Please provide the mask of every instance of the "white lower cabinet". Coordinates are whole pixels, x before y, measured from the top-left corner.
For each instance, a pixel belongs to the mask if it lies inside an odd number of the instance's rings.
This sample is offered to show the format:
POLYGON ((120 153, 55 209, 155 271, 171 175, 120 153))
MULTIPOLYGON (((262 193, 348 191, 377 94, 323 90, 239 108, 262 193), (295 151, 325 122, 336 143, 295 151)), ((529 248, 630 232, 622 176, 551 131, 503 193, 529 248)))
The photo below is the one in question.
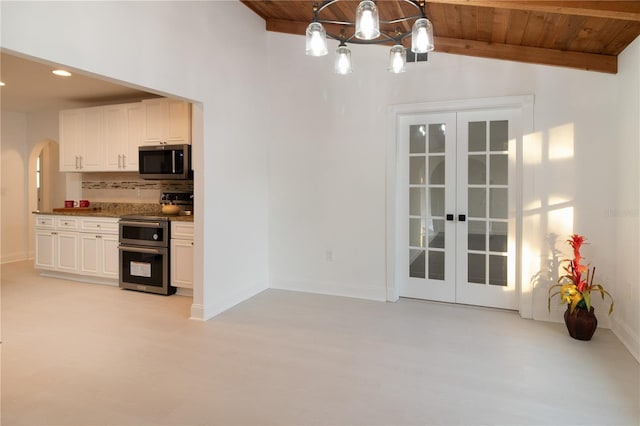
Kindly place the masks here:
POLYGON ((118 218, 63 216, 36 215, 35 236, 35 268, 56 272, 75 274, 88 277, 103 278, 115 283, 119 276, 118 227, 118 218))
POLYGON ((36 229, 35 234, 35 268, 42 269, 54 270, 56 266, 56 244, 55 231, 51 231, 42 229, 36 229))
POLYGON ((79 273, 87 275, 93 275, 102 277, 118 279, 119 275, 118 260, 118 235, 79 233, 80 237, 80 266, 79 273))
POLYGON ((78 270, 78 256, 77 258, 78 237, 77 232, 72 231, 77 228, 77 219, 63 220, 60 217, 37 215, 35 229, 35 268, 65 272, 76 273, 78 270))
POLYGON ((189 222, 171 221, 170 255, 171 285, 175 287, 193 289, 193 224, 189 222))
POLYGON ((56 240, 56 249, 57 253, 56 260, 56 270, 63 272, 74 273, 78 272, 78 232, 58 231, 55 236, 56 240))

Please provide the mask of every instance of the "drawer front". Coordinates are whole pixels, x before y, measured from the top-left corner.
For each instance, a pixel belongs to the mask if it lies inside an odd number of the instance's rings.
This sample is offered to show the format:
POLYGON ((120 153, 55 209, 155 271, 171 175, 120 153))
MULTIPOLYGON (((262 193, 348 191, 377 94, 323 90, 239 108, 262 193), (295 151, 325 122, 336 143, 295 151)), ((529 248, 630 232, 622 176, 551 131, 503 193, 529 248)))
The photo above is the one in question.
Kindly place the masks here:
POLYGON ((171 238, 180 239, 193 239, 194 234, 193 227, 193 223, 187 222, 175 221, 171 221, 171 238))
POLYGON ((56 217, 56 229, 73 230, 78 230, 78 225, 79 219, 76 217, 63 216, 56 217))
POLYGON ((53 216, 37 215, 35 217, 35 227, 39 229, 54 229, 55 227, 55 223, 54 218, 53 216))
POLYGON ((118 234, 119 231, 118 226, 118 218, 82 218, 80 225, 80 230, 84 232, 97 232, 107 234, 118 234))

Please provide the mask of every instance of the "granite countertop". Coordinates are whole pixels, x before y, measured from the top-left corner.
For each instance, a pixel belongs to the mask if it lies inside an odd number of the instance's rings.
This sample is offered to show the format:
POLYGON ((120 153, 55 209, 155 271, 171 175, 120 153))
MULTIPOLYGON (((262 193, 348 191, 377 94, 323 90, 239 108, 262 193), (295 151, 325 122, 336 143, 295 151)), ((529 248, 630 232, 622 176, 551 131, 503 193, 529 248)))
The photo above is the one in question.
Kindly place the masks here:
POLYGON ((177 221, 194 222, 194 215, 168 215, 162 214, 160 204, 128 203, 93 203, 89 209, 72 208, 61 211, 34 211, 33 214, 54 215, 79 216, 96 217, 102 217, 119 218, 128 215, 141 215, 146 214, 164 217, 171 221, 177 221))

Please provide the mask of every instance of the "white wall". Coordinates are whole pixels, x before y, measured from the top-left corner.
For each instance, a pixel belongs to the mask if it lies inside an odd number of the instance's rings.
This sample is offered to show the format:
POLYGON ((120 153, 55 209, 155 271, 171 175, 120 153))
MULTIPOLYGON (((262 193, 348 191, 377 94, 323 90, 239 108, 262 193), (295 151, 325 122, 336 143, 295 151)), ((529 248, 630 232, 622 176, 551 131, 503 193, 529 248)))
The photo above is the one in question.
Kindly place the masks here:
POLYGON ((57 63, 163 94, 170 94, 201 103, 196 106, 195 116, 202 117, 203 140, 195 143, 195 173, 196 279, 192 312, 194 318, 208 318, 267 287, 267 143, 264 136, 268 115, 266 89, 268 85, 262 68, 266 60, 264 22, 238 1, 210 2, 181 2, 0 2, 2 23, 1 46, 11 51, 57 63))
MULTIPOLYGON (((304 37, 269 33, 272 114, 285 119, 273 121, 274 135, 269 154, 270 276, 273 287, 385 300, 385 234, 387 109, 390 105, 517 95, 535 95, 535 132, 526 137, 524 150, 524 225, 522 282, 534 285, 532 317, 544 320, 560 320, 563 308, 555 305, 551 315, 547 311, 547 289, 557 278, 557 261, 552 272, 548 269, 554 254, 547 242, 553 237, 556 258, 564 258, 570 251, 564 242, 573 231, 586 235, 591 243, 582 253, 597 265, 599 277, 606 283, 615 281, 615 224, 607 212, 615 201, 616 174, 607 168, 615 159, 617 147, 616 76, 591 72, 437 53, 431 54, 429 63, 409 64, 406 74, 392 75, 385 71, 389 48, 377 46, 351 46, 354 74, 339 77, 332 73, 332 53, 320 59, 304 56, 304 37), (329 250, 333 260, 326 260, 329 250)), ((606 309, 599 314, 601 325, 607 326, 606 309)))
POLYGON ((0 261, 3 263, 26 259, 29 251, 28 234, 28 223, 31 218, 27 213, 28 204, 27 195, 27 176, 26 172, 27 164, 27 119, 26 114, 7 111, 2 111, 1 142, 1 178, 0 195, 2 239, 0 261))
MULTIPOLYGON (((353 45, 354 75, 334 76, 330 56, 318 59, 303 55, 303 37, 264 32, 264 23, 244 6, 235 2, 136 2, 2 3, 2 47, 202 103, 204 143, 196 147, 196 241, 199 263, 192 313, 204 319, 267 287, 267 276, 271 286, 384 300, 386 296, 385 239, 387 108, 395 104, 516 95, 535 94, 535 132, 526 138, 524 150, 524 227, 522 281, 533 281, 533 318, 559 320, 562 308, 546 312, 546 290, 557 274, 557 260, 569 252, 564 241, 572 231, 586 235, 591 243, 583 252, 597 267, 601 281, 609 285, 622 275, 627 282, 620 291, 637 294, 636 265, 615 260, 622 249, 617 244, 624 229, 609 207, 627 205, 613 188, 636 167, 637 154, 629 159, 619 146, 617 90, 628 83, 638 85, 636 52, 631 54, 632 66, 621 61, 621 74, 615 75, 434 53, 428 63, 410 65, 408 72, 397 76, 386 73, 387 47, 353 45), (628 162, 622 177, 609 166, 624 156, 628 162), (233 49, 228 48, 233 33, 233 49)), ((637 142, 638 90, 627 98, 632 111, 622 108, 631 147, 637 142)), ((636 319, 626 307, 621 322, 637 335, 636 319)), ((599 309, 601 323, 608 324, 603 309, 599 309)))
POLYGON ((640 132, 640 38, 637 38, 619 57, 619 77, 617 92, 618 103, 616 109, 619 116, 619 147, 615 161, 617 183, 615 208, 611 211, 611 217, 615 224, 616 244, 617 249, 615 266, 617 275, 613 288, 616 303, 613 329, 638 360, 640 360, 640 285, 638 278, 640 267, 640 132))

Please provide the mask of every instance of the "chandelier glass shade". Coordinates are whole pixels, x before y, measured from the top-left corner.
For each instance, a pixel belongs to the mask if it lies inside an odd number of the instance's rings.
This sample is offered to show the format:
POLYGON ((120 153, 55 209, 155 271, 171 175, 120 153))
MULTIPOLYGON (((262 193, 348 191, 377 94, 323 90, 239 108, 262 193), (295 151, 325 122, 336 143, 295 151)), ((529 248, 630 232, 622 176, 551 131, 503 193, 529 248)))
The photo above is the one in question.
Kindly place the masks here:
POLYGON ((370 0, 362 0, 356 9, 355 28, 355 37, 362 40, 372 40, 380 37, 379 18, 378 9, 374 2, 370 0))
POLYGON ((312 56, 323 56, 328 53, 326 37, 339 41, 334 64, 334 69, 337 74, 348 74, 352 72, 351 59, 351 52, 346 43, 365 44, 389 44, 393 46, 390 51, 388 71, 395 73, 405 72, 406 58, 406 50, 402 42, 407 38, 411 37, 411 51, 418 54, 423 54, 434 50, 433 25, 424 13, 424 0, 396 0, 400 3, 408 6, 395 8, 395 13, 402 13, 402 16, 394 16, 381 19, 379 13, 379 8, 373 0, 361 0, 355 12, 355 22, 323 18, 325 15, 332 16, 339 16, 339 11, 346 6, 336 6, 336 11, 330 12, 331 7, 342 0, 325 0, 318 4, 313 5, 313 20, 308 26, 306 32, 306 54, 312 56), (408 9, 415 10, 414 14, 405 14, 408 9), (330 32, 338 28, 340 32, 330 32), (327 32, 325 25, 331 30, 327 32))
POLYGON ((389 60, 388 71, 396 74, 406 72, 406 55, 405 48, 401 45, 396 45, 391 48, 389 60))
POLYGON ((352 68, 351 57, 351 52, 349 48, 345 45, 341 44, 336 51, 335 67, 334 68, 336 74, 345 75, 353 72, 352 68))
POLYGON ((433 30, 431 22, 425 18, 420 18, 415 21, 413 26, 411 39, 412 43, 411 48, 412 52, 417 53, 426 53, 434 50, 433 30))
POLYGON ((323 56, 328 53, 327 46, 326 36, 326 32, 324 28, 321 23, 315 22, 311 22, 307 28, 306 33, 306 54, 312 56, 323 56))

